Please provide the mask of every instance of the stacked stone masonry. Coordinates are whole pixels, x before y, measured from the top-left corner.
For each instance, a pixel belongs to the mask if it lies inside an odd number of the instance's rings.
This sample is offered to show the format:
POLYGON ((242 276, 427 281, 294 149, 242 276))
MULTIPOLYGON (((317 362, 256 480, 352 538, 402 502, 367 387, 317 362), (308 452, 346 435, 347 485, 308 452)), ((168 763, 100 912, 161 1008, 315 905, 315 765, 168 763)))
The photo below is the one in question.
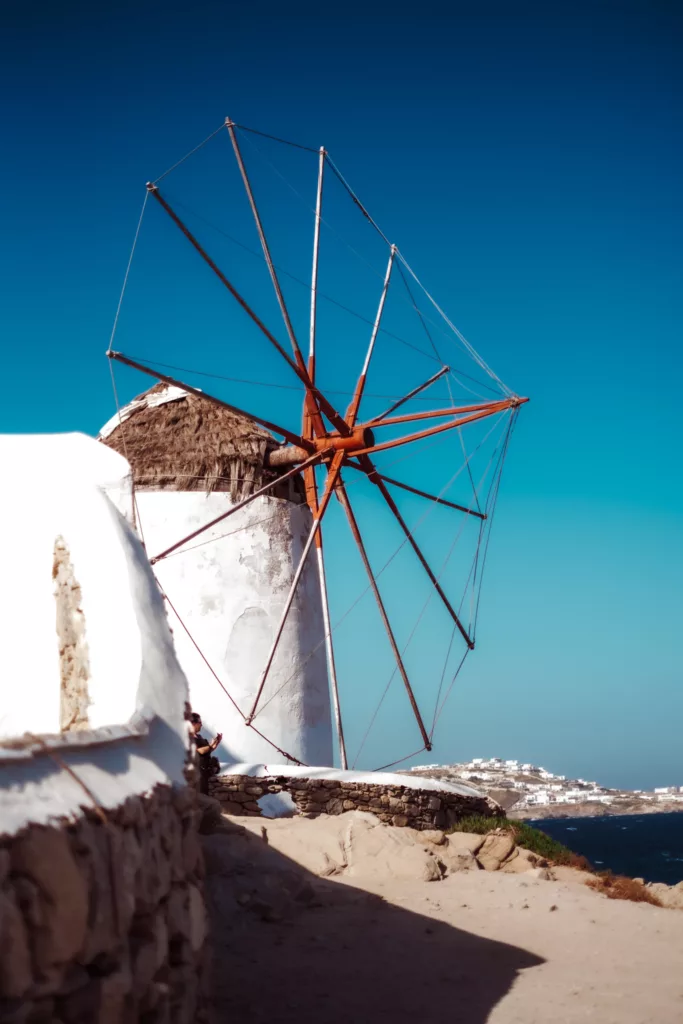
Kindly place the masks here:
POLYGON ((77 820, 52 827, 31 825, 12 837, 0 837, 0 1024, 193 1024, 204 1019, 201 971, 206 930, 203 890, 203 862, 197 831, 197 799, 193 789, 160 786, 148 797, 130 797, 117 809, 100 816, 86 811, 77 820))
POLYGON ((286 792, 290 794, 300 813, 313 817, 323 814, 337 815, 348 811, 359 810, 372 813, 385 823, 401 827, 409 826, 419 830, 445 828, 467 815, 504 816, 504 812, 493 800, 459 795, 445 791, 421 790, 405 786, 360 783, 311 778, 291 778, 284 776, 253 777, 221 775, 210 780, 210 794, 219 800, 225 814, 261 816, 258 800, 267 794, 286 792))

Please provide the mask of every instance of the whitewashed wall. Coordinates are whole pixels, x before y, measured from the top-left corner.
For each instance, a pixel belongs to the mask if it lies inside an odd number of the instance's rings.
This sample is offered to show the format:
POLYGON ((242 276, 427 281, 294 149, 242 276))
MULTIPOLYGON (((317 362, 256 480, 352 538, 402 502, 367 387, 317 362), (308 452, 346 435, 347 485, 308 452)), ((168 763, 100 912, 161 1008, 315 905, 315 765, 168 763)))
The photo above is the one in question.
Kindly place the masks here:
POLYGON ((176 659, 161 597, 140 542, 102 489, 110 489, 124 505, 130 492, 129 464, 112 450, 82 435, 66 435, 0 436, 0 470, 11 485, 11 499, 0 503, 2 542, 2 584, 0 588, 0 816, 2 831, 11 831, 28 821, 43 821, 78 808, 83 802, 83 790, 48 758, 39 763, 7 742, 26 733, 53 734, 60 730, 60 664, 53 565, 56 538, 64 540, 81 594, 81 608, 90 670, 88 681, 88 728, 94 731, 146 718, 150 730, 138 738, 90 746, 63 757, 78 767, 79 775, 103 806, 116 806, 129 793, 144 793, 160 782, 182 783, 186 738, 182 708, 187 695, 187 681, 176 659))
MULTIPOLYGON (((310 510, 285 500, 262 496, 154 567, 160 583, 208 661, 245 714, 251 705, 294 573, 311 526, 310 510)), ((313 765, 332 765, 331 716, 319 587, 314 556, 308 560, 260 705, 254 725, 277 745, 300 760, 313 765)), ((247 728, 175 617, 169 612, 178 657, 188 677, 192 707, 202 714, 206 732, 225 734, 217 755, 221 761, 282 762, 282 756, 252 730, 247 728)), ((150 558, 231 507, 230 495, 223 493, 137 491, 136 495, 141 528, 150 558)))

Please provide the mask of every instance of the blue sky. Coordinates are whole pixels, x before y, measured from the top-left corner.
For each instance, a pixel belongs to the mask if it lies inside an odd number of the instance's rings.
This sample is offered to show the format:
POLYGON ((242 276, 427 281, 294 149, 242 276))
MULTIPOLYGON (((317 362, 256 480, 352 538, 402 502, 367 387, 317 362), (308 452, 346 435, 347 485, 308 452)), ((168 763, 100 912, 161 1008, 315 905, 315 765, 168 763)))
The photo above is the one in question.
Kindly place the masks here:
MULTIPOLYGON (((681 376, 681 117, 683 18, 675 3, 635 3, 392 6, 372 3, 322 11, 318 5, 231 5, 212 2, 86 5, 6 4, 1 72, 4 100, 0 197, 4 233, 2 318, 5 382, 0 422, 3 431, 95 430, 113 411, 105 349, 145 185, 221 123, 224 117, 315 146, 323 144, 445 310, 506 383, 533 400, 522 411, 505 471, 484 585, 478 641, 441 720, 432 762, 488 753, 539 761, 559 771, 635 787, 683 781, 681 756, 683 565, 678 389, 681 376)), ((284 372, 256 343, 156 209, 146 222, 120 325, 123 350, 217 373, 281 382, 284 372)), ((225 205, 237 184, 222 136, 167 180, 170 194, 246 240, 244 209, 225 205)), ((310 213, 269 169, 270 142, 244 143, 282 265, 307 276, 310 213)), ((340 637, 349 730, 357 747, 387 666, 368 614, 340 637)), ((323 380, 349 382, 367 336, 366 327, 327 310, 323 380)), ((324 272, 328 289, 371 317, 379 285, 331 238, 324 272)), ((419 744, 395 683, 371 738, 369 766, 400 756, 419 744)), ((434 370, 402 346, 379 352, 375 392, 417 383, 434 370)), ((268 284, 224 237, 204 236, 276 325, 268 284)), ((217 393, 296 423, 297 394, 221 383, 217 393)), ((337 225, 378 271, 385 258, 373 237, 329 188, 337 225)), ((340 524, 332 523, 330 560, 339 612, 353 589, 340 524)), ((374 497, 358 492, 359 510, 378 561, 391 547, 374 497)), ((285 177, 310 197, 316 171, 296 152, 276 153, 285 177)), ((420 590, 415 566, 406 557, 389 585, 401 628, 409 628, 396 595, 420 590)), ((436 661, 429 632, 414 667, 426 695, 433 683, 436 661)), ((431 453, 411 478, 437 487, 446 460, 431 453)), ((454 522, 436 517, 427 543, 449 542, 454 522)), ((419 330, 399 304, 388 312, 399 334, 419 330)), ((125 398, 145 388, 145 380, 124 374, 120 382, 125 398)), ((286 287, 301 324, 306 309, 294 285, 286 287)), ((401 506, 413 518, 423 510, 409 501, 401 506)))

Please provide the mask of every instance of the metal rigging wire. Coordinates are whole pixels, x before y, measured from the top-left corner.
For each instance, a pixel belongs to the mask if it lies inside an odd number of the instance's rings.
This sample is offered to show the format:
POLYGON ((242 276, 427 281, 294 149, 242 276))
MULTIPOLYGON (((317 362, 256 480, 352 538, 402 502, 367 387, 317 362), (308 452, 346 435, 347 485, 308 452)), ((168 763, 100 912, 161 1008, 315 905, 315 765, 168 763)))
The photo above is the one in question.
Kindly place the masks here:
MULTIPOLYGON (((382 328, 384 334, 430 359, 434 358, 441 366, 445 365, 427 325, 428 322, 447 337, 452 338, 451 334, 444 331, 440 324, 435 324, 422 313, 409 286, 401 264, 409 273, 438 313, 441 319, 456 336, 471 357, 497 386, 496 390, 484 382, 459 371, 450 371, 458 385, 478 397, 483 398, 457 378, 461 376, 497 395, 500 390, 509 397, 513 394, 503 383, 478 354, 473 347, 449 319, 420 281, 401 253, 396 249, 399 258, 398 267, 411 305, 418 317, 434 352, 433 356, 404 339, 382 328)), ((475 558, 471 566, 460 605, 461 610, 472 579, 472 601, 474 606, 474 595, 476 591, 476 605, 474 609, 474 624, 472 635, 474 639, 478 617, 482 582, 489 546, 492 521, 496 507, 501 477, 510 439, 519 409, 514 409, 510 418, 502 447, 491 484, 487 493, 485 504, 486 513, 489 518, 486 524, 481 522, 475 558), (483 541, 483 551, 480 570, 478 565, 483 541)), ((430 742, 436 725, 455 682, 469 652, 469 648, 464 654, 442 701, 440 701, 447 665, 450 657, 455 631, 454 627, 442 672, 434 710, 434 717, 430 734, 430 742)), ((387 245, 391 244, 327 153, 324 153, 326 162, 360 211, 387 245)), ((477 507, 480 508, 478 494, 469 464, 471 459, 491 433, 501 422, 499 417, 491 429, 470 455, 467 455, 460 430, 458 430, 465 460, 462 466, 443 489, 441 495, 448 489, 463 469, 467 468, 477 507)), ((116 312, 109 347, 111 352, 126 287, 148 197, 148 192, 143 205, 127 267, 122 290, 116 312)), ((278 688, 260 708, 259 713, 299 674, 307 662, 327 639, 327 635, 317 644, 289 677, 278 688)), ((317 154, 321 151, 312 147, 305 146, 241 125, 233 125, 243 131, 254 135, 258 135, 276 142, 317 154)), ((192 642, 212 673, 244 720, 245 717, 199 648, 165 593, 164 596, 192 642)), ((182 164, 218 134, 224 126, 222 125, 163 173, 155 182, 160 181, 182 164)), ((433 510, 433 505, 411 530, 377 575, 372 578, 376 582, 416 530, 433 510)), ((193 215, 240 247, 258 258, 263 259, 262 255, 254 251, 199 215, 190 210, 193 215)), ((223 378, 219 375, 190 370, 184 370, 187 372, 218 379, 224 379, 242 383, 290 389, 288 385, 268 384, 264 382, 241 380, 237 378, 223 378)), ((324 293, 317 292, 320 297, 367 323, 372 325, 372 321, 324 293)), ((360 756, 365 742, 396 672, 396 667, 391 676, 369 725, 356 757, 360 756)), ((348 615, 369 590, 371 583, 364 590, 329 631, 330 635, 337 629, 348 615)), ((404 653, 410 644, 429 603, 434 593, 430 593, 404 647, 404 653)), ((275 172, 310 209, 310 205, 298 192, 270 160, 258 153, 272 167, 275 172)), ((264 736, 249 722, 250 727, 279 752, 290 760, 301 763, 264 736)), ((464 526, 464 519, 438 576, 437 582, 445 569, 464 526)), ((323 221, 345 245, 377 273, 374 267, 340 236, 327 222, 323 221)), ((287 271, 281 270, 283 274, 309 290, 311 286, 287 271)), ((408 759, 421 751, 416 751, 376 770, 383 770, 408 759)), ((121 426, 123 426, 112 365, 112 383, 121 426)), ((497 447, 490 460, 479 487, 481 487, 498 449, 497 447)), ((141 534, 142 530, 133 492, 133 500, 141 534)), ((256 524, 250 523, 230 533, 236 533, 256 524)), ((209 540, 219 540, 232 534, 229 533, 209 540)), ((258 152, 258 148, 252 143, 253 148, 258 152)), ((161 366, 172 364, 156 363, 161 366)), ((472 618, 472 608, 470 614, 470 625, 472 618)), ((446 382, 450 393, 450 383, 446 382)), ((300 390, 297 386, 291 390, 300 390)), ((209 543, 208 539, 200 543, 209 543)), ((421 400, 429 401, 428 397, 421 400)))

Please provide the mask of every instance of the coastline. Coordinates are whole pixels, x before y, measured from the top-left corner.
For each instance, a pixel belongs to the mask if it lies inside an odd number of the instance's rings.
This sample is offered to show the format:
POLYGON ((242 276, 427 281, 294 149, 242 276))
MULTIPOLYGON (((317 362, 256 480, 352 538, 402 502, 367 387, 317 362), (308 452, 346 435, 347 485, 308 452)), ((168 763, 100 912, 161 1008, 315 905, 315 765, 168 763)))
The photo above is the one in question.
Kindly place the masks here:
POLYGON ((609 805, 596 802, 579 804, 569 803, 529 807, 516 810, 514 806, 506 810, 507 818, 511 820, 538 821, 549 819, 564 819, 610 817, 619 817, 683 813, 683 807, 680 803, 672 804, 634 801, 630 804, 609 805))
POLYGON ((587 815, 570 817, 546 816, 526 823, 587 859, 596 872, 608 871, 634 879, 643 879, 646 883, 675 887, 678 896, 683 896, 683 816, 677 810, 668 813, 587 815))

